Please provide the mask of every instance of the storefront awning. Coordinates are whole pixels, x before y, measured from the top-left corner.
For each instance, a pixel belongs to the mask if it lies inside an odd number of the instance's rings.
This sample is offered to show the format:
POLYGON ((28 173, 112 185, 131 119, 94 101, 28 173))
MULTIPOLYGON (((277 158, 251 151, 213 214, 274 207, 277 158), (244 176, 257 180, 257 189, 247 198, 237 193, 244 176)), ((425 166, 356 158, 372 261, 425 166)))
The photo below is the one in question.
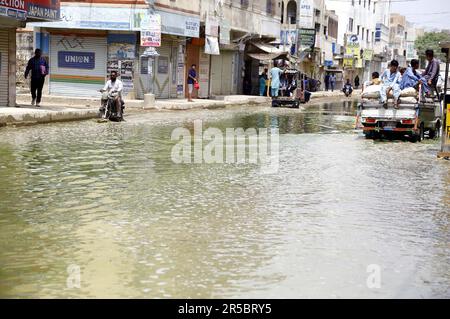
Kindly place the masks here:
POLYGON ((278 58, 282 56, 285 56, 285 53, 248 53, 248 57, 249 56, 254 59, 262 61, 270 61, 278 58))
POLYGON ((251 42, 252 45, 265 52, 271 54, 286 54, 287 52, 288 51, 284 51, 274 46, 267 43, 257 42, 251 42))

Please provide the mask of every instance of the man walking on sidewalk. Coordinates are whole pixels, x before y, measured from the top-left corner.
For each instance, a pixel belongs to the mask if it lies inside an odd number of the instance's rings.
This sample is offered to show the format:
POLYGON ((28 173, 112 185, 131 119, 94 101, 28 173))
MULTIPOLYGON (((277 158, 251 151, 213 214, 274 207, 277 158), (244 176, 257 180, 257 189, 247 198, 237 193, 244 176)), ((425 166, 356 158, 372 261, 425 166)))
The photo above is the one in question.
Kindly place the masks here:
POLYGON ((331 74, 330 77, 330 81, 329 79, 330 83, 331 91, 334 92, 336 82, 336 78, 335 74, 331 74))
POLYGON ((196 69, 196 64, 192 64, 192 65, 188 72, 188 77, 187 81, 188 85, 188 102, 193 102, 192 97, 195 86, 195 83, 198 83, 196 69))
POLYGON ((48 73, 48 65, 45 59, 41 57, 41 50, 36 48, 35 52, 35 56, 29 60, 25 72, 25 79, 27 78, 30 71, 31 71, 31 90, 32 100, 31 104, 39 107, 41 100, 43 86, 45 81, 45 77, 48 73))

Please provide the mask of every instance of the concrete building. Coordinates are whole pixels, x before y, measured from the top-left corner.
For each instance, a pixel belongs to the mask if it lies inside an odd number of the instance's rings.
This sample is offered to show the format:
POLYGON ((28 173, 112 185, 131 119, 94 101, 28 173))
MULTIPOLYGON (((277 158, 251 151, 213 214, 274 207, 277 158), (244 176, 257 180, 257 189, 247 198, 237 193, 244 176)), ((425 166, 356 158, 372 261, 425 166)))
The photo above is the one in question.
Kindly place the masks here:
POLYGON ((418 54, 415 48, 415 42, 417 38, 417 30, 413 24, 407 21, 406 24, 407 27, 406 32, 406 60, 408 64, 410 63, 412 59, 418 59, 418 54))
POLYGON ((0 106, 16 106, 16 55, 17 51, 16 42, 16 29, 24 27, 27 21, 49 21, 59 19, 59 1, 51 0, 21 0, 17 1, 6 1, 0 3, 0 95, 0 106))
POLYGON ((339 1, 325 0, 327 9, 334 11, 339 18, 338 33, 337 43, 343 47, 343 51, 344 59, 343 63, 344 67, 344 77, 353 81, 358 74, 361 83, 365 80, 369 79, 370 76, 374 50, 376 26, 376 20, 377 0, 353 0, 345 2, 339 1))
MULTIPOLYGON (((204 37, 217 43, 218 47, 216 54, 205 54, 204 48, 198 48, 202 59, 199 59, 201 75, 204 74, 202 82, 204 90, 199 92, 201 97, 211 97, 224 95, 245 93, 250 94, 258 94, 259 75, 267 61, 260 58, 270 55, 271 51, 276 49, 270 42, 280 42, 282 24, 287 25, 285 30, 289 30, 289 25, 293 25, 295 31, 296 11, 296 1, 292 0, 285 6, 283 1, 279 2, 272 0, 201 0, 201 21, 205 26, 205 32, 204 37), (252 56, 248 54, 255 47, 267 55, 252 56)), ((199 42, 203 44, 204 40, 199 42)))
POLYGON ((395 13, 391 13, 390 18, 390 38, 389 43, 392 50, 392 58, 398 61, 401 66, 406 66, 406 58, 407 25, 405 16, 395 13))
POLYGON ((378 1, 374 3, 375 19, 375 24, 374 55, 372 63, 372 70, 381 73, 387 66, 388 62, 391 58, 392 54, 392 51, 389 44, 390 30, 390 19, 391 3, 387 1, 378 1))
POLYGON ((144 93, 153 92, 157 98, 185 98, 185 78, 187 70, 185 66, 186 43, 189 38, 200 38, 200 2, 183 0, 174 2, 169 0, 148 1, 144 0, 123 0, 118 3, 112 0, 98 1, 78 0, 76 1, 62 1, 61 6, 61 21, 48 23, 36 23, 31 25, 34 29, 34 47, 40 47, 49 58, 50 74, 47 85, 47 93, 53 95, 72 95, 98 97, 98 89, 103 86, 108 75, 113 70, 117 70, 124 85, 124 95, 128 98, 143 98, 144 93))
MULTIPOLYGON (((77 95, 93 97, 98 96, 98 89, 105 81, 110 71, 117 70, 125 86, 125 97, 142 99, 145 93, 152 92, 158 98, 184 98, 187 94, 186 78, 188 69, 192 64, 196 64, 200 87, 197 97, 206 98, 216 96, 242 93, 244 77, 252 80, 252 93, 256 93, 261 62, 247 55, 246 50, 255 42, 279 41, 280 35, 281 3, 274 0, 164 0, 125 0, 118 2, 111 0, 93 1, 87 0, 66 1, 61 4, 61 21, 49 23, 35 23, 27 25, 34 30, 34 47, 40 47, 49 58, 50 66, 50 75, 45 87, 45 92, 54 95, 73 95, 75 89, 77 95), (142 45, 142 29, 158 39, 151 50, 142 45), (91 64, 77 63, 66 66, 61 60, 79 57, 92 60, 91 64), (155 19, 159 21, 159 34, 154 28, 158 29, 155 19), (61 56, 70 51, 73 56, 61 56)), ((292 21, 292 14, 296 12, 291 3, 289 12, 292 21)), ((269 45, 266 49, 270 51, 273 46, 269 45)), ((20 39, 27 38, 25 33, 20 39)))

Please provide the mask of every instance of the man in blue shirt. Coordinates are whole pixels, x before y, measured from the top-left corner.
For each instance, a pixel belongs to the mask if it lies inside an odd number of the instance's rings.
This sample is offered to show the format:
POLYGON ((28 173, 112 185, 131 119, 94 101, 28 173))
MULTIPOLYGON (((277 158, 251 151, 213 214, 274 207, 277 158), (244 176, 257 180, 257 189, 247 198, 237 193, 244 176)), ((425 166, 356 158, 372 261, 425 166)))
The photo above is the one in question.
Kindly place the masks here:
POLYGON ((35 56, 29 60, 25 72, 25 79, 27 78, 30 71, 31 71, 31 90, 32 100, 31 104, 39 107, 41 100, 43 86, 45 81, 45 77, 48 73, 48 65, 45 59, 41 57, 41 53, 42 53, 40 49, 35 49, 35 56))
POLYGON ((188 72, 188 77, 187 81, 188 85, 188 102, 193 102, 192 98, 192 94, 194 89, 194 83, 197 83, 198 79, 197 81, 196 69, 196 64, 192 64, 192 65, 188 72))

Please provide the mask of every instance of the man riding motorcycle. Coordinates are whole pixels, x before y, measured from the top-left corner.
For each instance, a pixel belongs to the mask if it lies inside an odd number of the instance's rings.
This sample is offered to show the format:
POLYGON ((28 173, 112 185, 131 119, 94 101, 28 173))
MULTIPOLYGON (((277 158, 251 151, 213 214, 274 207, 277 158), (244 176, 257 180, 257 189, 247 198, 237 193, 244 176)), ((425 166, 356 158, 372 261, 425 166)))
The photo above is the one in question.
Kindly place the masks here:
POLYGON ((118 93, 116 97, 115 96, 116 113, 118 117, 122 117, 122 106, 124 103, 122 99, 123 84, 121 80, 117 79, 117 72, 115 71, 111 71, 110 76, 110 80, 107 81, 104 87, 101 91, 102 92, 112 93, 116 92, 118 93))
POLYGON ((346 97, 348 97, 352 95, 353 89, 353 88, 351 84, 349 79, 347 79, 347 81, 342 90, 344 93, 346 97))

